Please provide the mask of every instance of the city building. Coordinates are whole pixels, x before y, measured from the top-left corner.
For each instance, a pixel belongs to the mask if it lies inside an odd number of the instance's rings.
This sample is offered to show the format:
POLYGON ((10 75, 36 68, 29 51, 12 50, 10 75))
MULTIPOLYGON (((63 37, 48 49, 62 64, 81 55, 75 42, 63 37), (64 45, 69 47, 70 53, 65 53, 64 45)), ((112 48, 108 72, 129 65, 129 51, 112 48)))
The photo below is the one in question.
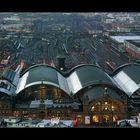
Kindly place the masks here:
POLYGON ((110 36, 109 38, 111 42, 111 46, 115 49, 121 52, 125 52, 125 45, 124 45, 126 40, 132 40, 130 41, 136 40, 140 40, 140 36, 132 35, 134 36, 122 35, 124 36, 119 35, 121 36, 110 36))
POLYGON ((125 40, 124 42, 125 46, 125 50, 129 55, 131 57, 136 59, 140 59, 140 40, 125 40))
POLYGON ((135 118, 139 116, 139 120, 136 121, 140 123, 140 76, 140 31, 140 13, 126 13, 117 12, 113 13, 0 13, 0 28, 1 32, 0 37, 0 117, 0 123, 7 119, 7 124, 16 119, 18 121, 14 126, 28 126, 28 121, 29 125, 35 125, 30 123, 32 121, 44 126, 45 128, 44 120, 61 120, 74 122, 74 124, 84 124, 105 125, 110 126, 116 124, 118 120, 135 118), (27 117, 27 122, 18 123, 21 120, 26 120, 27 117))
MULTIPOLYGON (((11 115, 18 117, 32 118, 33 119, 59 117, 62 119, 78 119, 78 123, 85 124, 87 123, 87 118, 90 119, 88 123, 93 124, 112 124, 117 122, 117 120, 122 119, 129 118, 130 113, 128 109, 129 105, 128 104, 129 98, 139 90, 139 85, 134 84, 134 81, 130 80, 131 83, 121 84, 126 80, 128 81, 130 79, 125 72, 124 67, 118 69, 110 76, 101 69, 101 68, 94 65, 79 65, 73 68, 68 72, 63 72, 53 67, 43 64, 35 65, 25 70, 21 75, 18 83, 16 87, 16 91, 11 95, 7 95, 4 91, 1 94, 1 98, 0 100, 2 104, 9 104, 9 108, 5 111, 3 106, 1 105, 1 109, 0 112, 8 112, 7 114, 3 114, 2 116, 11 115), (133 89, 130 95, 129 90, 133 89), (125 76, 124 78, 118 79, 123 76, 125 76), (131 84, 133 82, 133 85, 131 84)), ((136 83, 140 82, 139 73, 140 66, 134 64, 135 69, 134 75, 131 75, 134 70, 128 64, 130 76, 138 81, 136 83)))

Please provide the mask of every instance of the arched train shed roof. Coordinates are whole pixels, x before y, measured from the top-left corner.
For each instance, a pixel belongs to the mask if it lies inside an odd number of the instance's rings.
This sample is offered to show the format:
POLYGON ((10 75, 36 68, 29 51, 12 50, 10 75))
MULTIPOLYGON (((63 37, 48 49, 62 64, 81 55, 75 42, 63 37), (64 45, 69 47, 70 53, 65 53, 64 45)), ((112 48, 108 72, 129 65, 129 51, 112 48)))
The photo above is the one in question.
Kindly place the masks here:
POLYGON ((100 68, 94 65, 79 65, 70 70, 68 74, 67 75, 69 76, 65 76, 65 74, 64 74, 57 69, 53 67, 46 65, 36 65, 27 69, 22 75, 19 81, 16 92, 17 94, 28 87, 35 85, 42 84, 46 84, 54 86, 59 88, 66 92, 66 93, 70 95, 72 92, 73 96, 75 94, 82 89, 90 85, 95 84, 110 84, 115 86, 113 82, 107 73, 106 73, 100 68))
POLYGON ((80 65, 75 67, 68 73, 70 73, 68 77, 69 83, 69 88, 70 86, 73 92, 74 93, 75 93, 84 88, 93 84, 110 84, 115 86, 110 76, 106 73, 99 67, 94 65, 80 65))
POLYGON ((128 96, 130 96, 136 91, 140 88, 140 66, 139 64, 129 63, 130 64, 123 65, 119 67, 113 72, 112 76, 115 81, 119 87, 123 89, 125 92, 126 94, 127 92, 128 96))
POLYGON ((18 93, 27 88, 28 87, 35 85, 42 84, 51 85, 59 88, 63 90, 68 93, 69 93, 69 90, 65 82, 65 80, 64 76, 61 74, 62 73, 55 68, 47 65, 39 64, 41 65, 36 65, 29 68, 21 75, 17 88, 16 93, 18 93))

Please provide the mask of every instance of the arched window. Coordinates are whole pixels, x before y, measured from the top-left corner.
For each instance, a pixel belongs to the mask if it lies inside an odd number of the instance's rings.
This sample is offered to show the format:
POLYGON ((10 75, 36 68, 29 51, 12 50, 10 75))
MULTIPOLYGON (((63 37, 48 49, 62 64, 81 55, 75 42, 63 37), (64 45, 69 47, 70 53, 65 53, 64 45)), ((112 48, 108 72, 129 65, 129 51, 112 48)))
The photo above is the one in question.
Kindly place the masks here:
POLYGON ((119 107, 118 103, 117 103, 113 101, 99 101, 95 102, 93 105, 92 103, 91 110, 93 112, 107 111, 105 112, 109 111, 113 111, 111 112, 119 111, 119 107))

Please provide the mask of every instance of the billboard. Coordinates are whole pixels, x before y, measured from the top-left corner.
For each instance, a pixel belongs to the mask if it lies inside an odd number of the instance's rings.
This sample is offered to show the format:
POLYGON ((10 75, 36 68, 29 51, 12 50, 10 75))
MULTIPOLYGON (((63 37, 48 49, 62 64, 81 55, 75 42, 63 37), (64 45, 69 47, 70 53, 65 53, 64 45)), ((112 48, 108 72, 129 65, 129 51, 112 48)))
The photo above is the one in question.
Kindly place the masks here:
POLYGON ((85 116, 85 124, 90 124, 90 116, 85 116))

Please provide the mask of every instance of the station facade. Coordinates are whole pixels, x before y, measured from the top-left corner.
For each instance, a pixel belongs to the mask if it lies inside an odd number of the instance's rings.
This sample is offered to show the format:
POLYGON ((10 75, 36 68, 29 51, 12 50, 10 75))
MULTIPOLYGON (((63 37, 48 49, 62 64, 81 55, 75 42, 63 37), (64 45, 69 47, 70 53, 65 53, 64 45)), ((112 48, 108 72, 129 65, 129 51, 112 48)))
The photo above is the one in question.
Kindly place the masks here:
POLYGON ((139 97, 140 81, 140 74, 139 76, 140 69, 140 65, 134 64, 130 64, 120 67, 113 72, 112 75, 109 75, 100 68, 94 65, 80 65, 72 69, 68 72, 62 72, 55 68, 50 66, 41 64, 42 65, 35 65, 29 68, 23 72, 20 76, 18 83, 14 92, 10 94, 4 92, 3 88, 0 88, 0 116, 13 116, 29 118, 36 119, 45 119, 49 118, 58 117, 62 119, 78 119, 78 123, 85 124, 113 124, 117 122, 117 120, 129 118, 133 113, 136 115, 140 112, 139 108, 130 112, 129 108, 130 106, 129 101, 131 97, 135 96, 139 97))

